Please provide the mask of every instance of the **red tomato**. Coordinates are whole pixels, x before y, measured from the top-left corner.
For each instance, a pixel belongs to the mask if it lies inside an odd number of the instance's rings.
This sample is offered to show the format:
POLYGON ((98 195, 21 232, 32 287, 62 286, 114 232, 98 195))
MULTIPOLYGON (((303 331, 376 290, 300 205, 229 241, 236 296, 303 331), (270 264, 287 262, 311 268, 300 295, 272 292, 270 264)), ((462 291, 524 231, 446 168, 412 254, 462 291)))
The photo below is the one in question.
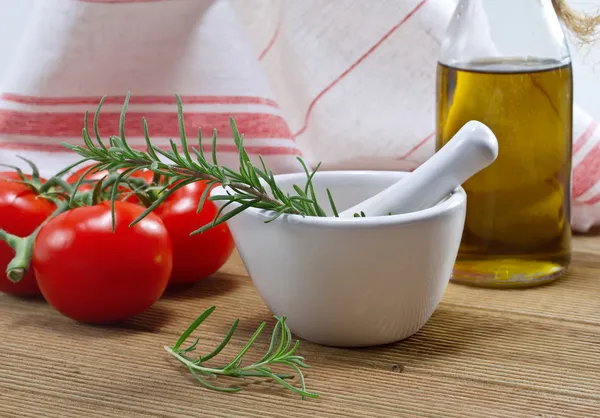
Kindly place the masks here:
MULTIPOLYGON (((17 180, 22 181, 22 179, 20 175, 15 171, 6 171, 4 172, 0 172, 0 179, 13 180, 17 180)), ((32 179, 32 175, 24 174, 25 178, 30 179, 28 180, 32 179)))
POLYGON ((144 208, 135 204, 124 202, 115 202, 115 232, 112 233, 111 202, 104 202, 97 205, 72 209, 53 218, 41 229, 34 244, 32 264, 42 293, 49 304, 64 315, 78 321, 92 323, 109 323, 121 321, 143 312, 158 300, 166 288, 172 268, 172 247, 168 232, 158 216, 152 213, 130 228, 130 223, 143 212, 144 208))
MULTIPOLYGON (((88 165, 80 168, 67 177, 66 182, 70 184, 75 184, 84 173, 94 164, 88 165)), ((151 183, 154 175, 152 171, 147 169, 142 169, 131 174, 130 177, 144 179, 147 183, 151 183)), ((109 174, 108 170, 103 170, 101 171, 87 174, 84 178, 86 180, 99 180, 108 175, 109 174)), ((94 189, 92 184, 81 184, 78 190, 84 192, 94 189)), ((133 203, 139 203, 139 199, 134 195, 130 195, 125 201, 133 203)), ((125 192, 129 192, 129 190, 123 187, 122 190, 125 192)), ((122 172, 125 170, 121 169, 117 172, 122 172)))
POLYGON ((233 252, 235 245, 228 227, 225 223, 219 225, 203 233, 190 236, 191 232, 205 225, 213 220, 217 212, 216 205, 207 199, 200 213, 196 213, 198 204, 205 187, 205 183, 195 182, 176 191, 158 207, 154 211, 162 220, 170 235, 173 245, 174 261, 170 284, 180 284, 196 282, 213 274, 223 266, 233 252))
MULTIPOLYGON (((4 180, 9 179, 20 179, 19 174, 12 172, 0 172, 0 228, 11 234, 21 237, 28 236, 45 220, 52 214, 56 207, 53 202, 40 197, 26 185, 4 180)), ((7 265, 15 255, 14 250, 4 242, 0 240, 0 292, 21 296, 32 296, 41 294, 32 269, 17 283, 13 283, 7 278, 5 273, 7 265)))

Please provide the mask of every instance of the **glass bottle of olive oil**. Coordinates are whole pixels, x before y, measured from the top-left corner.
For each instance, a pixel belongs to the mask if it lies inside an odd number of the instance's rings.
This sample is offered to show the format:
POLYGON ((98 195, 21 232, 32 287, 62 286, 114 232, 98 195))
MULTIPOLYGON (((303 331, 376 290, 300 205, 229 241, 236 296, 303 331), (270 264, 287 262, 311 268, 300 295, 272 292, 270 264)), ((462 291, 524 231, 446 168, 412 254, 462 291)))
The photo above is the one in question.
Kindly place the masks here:
POLYGON ((570 55, 561 25, 550 0, 461 0, 450 23, 442 47, 437 76, 437 148, 442 147, 468 121, 477 120, 487 125, 496 135, 499 145, 498 158, 493 164, 467 181, 463 186, 467 193, 467 216, 462 241, 452 281, 487 287, 522 287, 543 284, 562 276, 569 266, 571 254, 570 201, 572 132, 572 72, 570 55))

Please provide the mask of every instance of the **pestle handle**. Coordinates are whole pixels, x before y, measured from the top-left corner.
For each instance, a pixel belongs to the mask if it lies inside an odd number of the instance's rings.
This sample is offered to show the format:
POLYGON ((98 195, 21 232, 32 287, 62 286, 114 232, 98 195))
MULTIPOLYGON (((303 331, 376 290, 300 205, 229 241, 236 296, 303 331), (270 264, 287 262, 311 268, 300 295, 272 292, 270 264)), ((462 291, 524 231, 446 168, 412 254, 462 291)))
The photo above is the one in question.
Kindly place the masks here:
POLYGON ((364 212, 366 216, 383 216, 389 214, 400 214, 424 209, 435 205, 474 175, 494 162, 498 154, 498 145, 496 137, 490 129, 482 123, 477 121, 468 121, 442 148, 410 174, 378 194, 341 213, 339 217, 352 217, 356 213, 364 212))

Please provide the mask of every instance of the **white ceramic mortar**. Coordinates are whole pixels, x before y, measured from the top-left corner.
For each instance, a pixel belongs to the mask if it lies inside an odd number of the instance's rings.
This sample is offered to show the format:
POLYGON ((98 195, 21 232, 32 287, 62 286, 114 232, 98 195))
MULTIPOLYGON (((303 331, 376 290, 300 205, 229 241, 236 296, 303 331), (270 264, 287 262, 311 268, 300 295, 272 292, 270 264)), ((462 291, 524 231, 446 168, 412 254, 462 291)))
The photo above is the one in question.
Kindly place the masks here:
MULTIPOLYGON (((324 345, 343 347, 357 347, 387 344, 407 338, 421 329, 437 307, 447 286, 458 251, 465 220, 466 194, 460 186, 446 199, 429 209, 398 215, 361 218, 308 217, 285 215, 265 225, 272 213, 250 207, 228 221, 236 245, 247 270, 262 299, 274 314, 287 317, 287 323, 294 334, 301 338, 324 345)), ((382 191, 409 173, 381 171, 334 171, 317 173, 313 179, 319 202, 326 211, 329 207, 325 189, 329 188, 340 212, 382 191)), ((292 184, 304 186, 306 178, 304 173, 275 176, 276 182, 285 191, 294 194, 292 184)), ((216 187, 210 195, 225 194, 223 187, 216 187)), ((225 211, 237 207, 233 203, 225 211)), ((220 206, 223 201, 214 201, 220 206)))

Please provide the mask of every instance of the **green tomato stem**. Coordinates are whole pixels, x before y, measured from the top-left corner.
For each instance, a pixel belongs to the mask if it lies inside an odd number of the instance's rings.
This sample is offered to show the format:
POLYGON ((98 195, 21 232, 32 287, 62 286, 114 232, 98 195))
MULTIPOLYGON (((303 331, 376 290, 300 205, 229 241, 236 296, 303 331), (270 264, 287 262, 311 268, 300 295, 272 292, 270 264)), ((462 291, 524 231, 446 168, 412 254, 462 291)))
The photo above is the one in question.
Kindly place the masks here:
POLYGON ((8 263, 6 270, 6 277, 15 284, 23 279, 29 270, 33 253, 33 245, 38 233, 47 222, 56 216, 70 209, 68 202, 60 201, 53 213, 43 222, 37 227, 33 233, 26 237, 18 237, 0 229, 0 239, 4 241, 15 251, 15 255, 12 260, 8 263))
POLYGON ((15 257, 11 260, 7 266, 6 273, 8 279, 15 283, 17 283, 25 277, 29 269, 31 261, 33 249, 33 241, 35 240, 35 236, 33 234, 24 238, 18 238, 13 248, 15 251, 15 257))
POLYGON ((8 244, 15 252, 15 257, 7 264, 6 273, 8 279, 15 283, 19 282, 26 274, 29 266, 32 254, 32 248, 33 238, 27 237, 23 238, 10 234, 5 231, 0 229, 0 238, 8 244))
POLYGON ((0 230, 0 240, 1 240, 7 243, 11 248, 15 249, 16 244, 17 246, 17 241, 22 239, 14 235, 10 234, 5 231, 1 229, 0 230))
POLYGON ((65 191, 69 195, 73 193, 73 186, 69 184, 61 178, 56 177, 52 177, 42 185, 39 188, 39 193, 42 194, 47 192, 53 187, 59 187, 65 191))

